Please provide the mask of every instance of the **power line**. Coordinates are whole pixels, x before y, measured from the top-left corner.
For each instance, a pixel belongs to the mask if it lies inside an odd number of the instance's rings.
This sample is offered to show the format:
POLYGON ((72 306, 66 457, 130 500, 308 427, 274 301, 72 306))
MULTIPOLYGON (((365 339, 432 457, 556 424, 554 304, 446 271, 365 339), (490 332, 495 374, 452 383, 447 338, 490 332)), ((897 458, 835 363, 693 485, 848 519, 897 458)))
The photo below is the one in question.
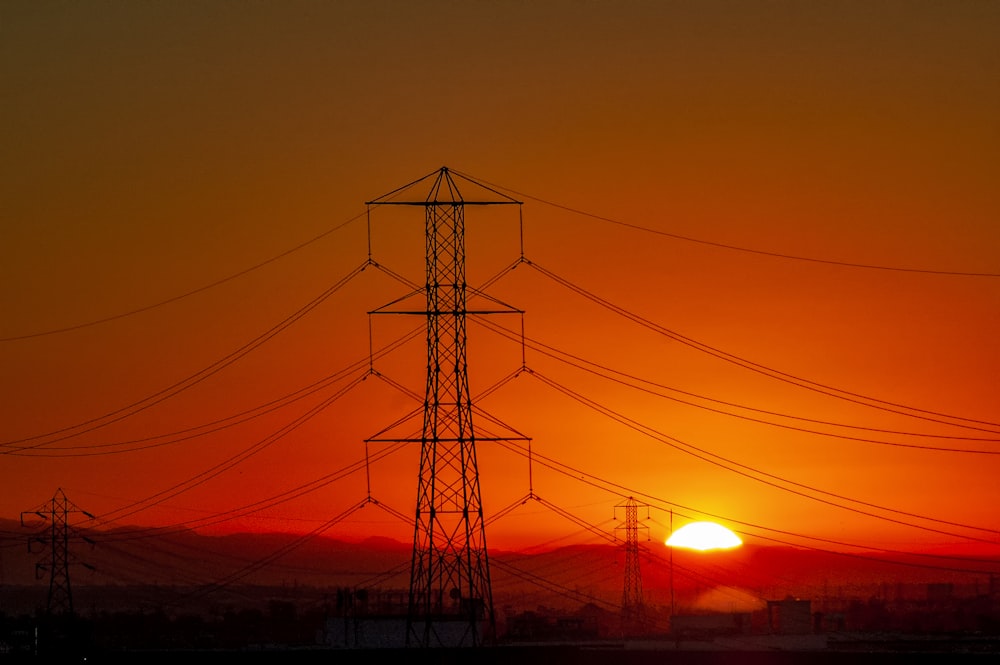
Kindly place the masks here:
POLYGON ((761 424, 817 435, 875 444, 934 451, 979 454, 1000 454, 1000 450, 996 451, 945 447, 887 441, 809 429, 766 420, 707 406, 664 394, 632 382, 637 382, 722 405, 774 416, 837 427, 916 437, 987 442, 1000 442, 1000 439, 981 437, 962 437, 949 435, 902 431, 860 426, 808 418, 766 410, 704 396, 668 386, 602 365, 525 336, 520 336, 492 322, 474 319, 479 324, 507 339, 524 345, 541 354, 580 370, 625 386, 688 406, 761 424))
POLYGON ((914 268, 834 260, 802 256, 729 244, 678 234, 636 224, 589 212, 563 204, 548 200, 499 185, 482 181, 498 189, 559 209, 579 215, 638 231, 682 241, 734 251, 783 259, 853 268, 908 273, 948 276, 980 277, 999 278, 1000 273, 965 271, 956 271, 914 268))
POLYGON ((360 213, 310 239, 254 265, 222 278, 194 289, 151 304, 98 319, 72 325, 30 333, 0 338, 0 342, 10 342, 46 336, 73 331, 129 317, 155 309, 181 300, 224 284, 255 271, 304 248, 364 217, 367 213, 360 213))
POLYGON ((771 378, 816 392, 854 403, 906 416, 947 425, 998 434, 998 430, 984 428, 977 425, 1000 428, 1000 423, 951 415, 901 404, 864 395, 813 381, 745 359, 680 334, 613 303, 554 273, 525 258, 527 264, 556 283, 621 316, 662 335, 717 358, 771 378), (932 416, 976 424, 969 425, 941 420, 932 416))
MULTIPOLYGON (((221 512, 186 521, 155 527, 129 528, 116 528, 113 533, 105 534, 101 540, 121 541, 156 538, 182 533, 195 528, 205 528, 250 515, 288 502, 321 489, 361 471, 368 465, 375 463, 392 455, 404 448, 406 444, 395 444, 363 459, 359 460, 313 480, 260 500, 221 512)), ((104 515, 96 518, 101 525, 112 526, 123 517, 108 520, 104 515)), ((131 503, 127 508, 144 503, 146 499, 131 503)), ((108 515, 115 514, 112 510, 108 515)))
POLYGON ((271 328, 229 354, 187 377, 159 391, 125 406, 82 422, 45 433, 2 442, 0 446, 9 447, 14 445, 51 437, 60 437, 35 445, 38 447, 75 437, 113 424, 154 406, 198 384, 242 358, 292 325, 314 309, 360 274, 371 264, 366 261, 355 268, 318 296, 271 328))
MULTIPOLYGON (((623 499, 631 495, 642 498, 659 508, 664 505, 742 526, 801 539, 842 547, 937 560, 957 560, 967 562, 996 563, 992 561, 980 561, 963 557, 923 553, 907 552, 884 548, 879 548, 783 530, 693 508, 603 478, 535 451, 531 455, 532 461, 583 484, 588 485, 623 499)), ((499 442, 501 446, 514 453, 525 457, 529 455, 524 449, 509 442, 499 442)), ((956 572, 981 574, 985 571, 934 566, 928 567, 956 572)), ((801 546, 793 543, 772 538, 767 538, 750 532, 740 531, 744 534, 775 541, 786 545, 801 546)), ((859 558, 888 563, 899 563, 899 562, 863 555, 853 554, 859 558)), ((809 545, 810 549, 837 554, 841 552, 809 545)))
POLYGON ((215 581, 182 597, 185 601, 202 597, 221 590, 270 564, 325 532, 357 511, 368 505, 369 501, 363 501, 351 506, 332 518, 291 542, 279 548, 270 554, 247 565, 221 579, 215 581))
POLYGON ((610 611, 618 609, 615 603, 591 594, 561 584, 518 568, 514 565, 501 560, 496 560, 497 567, 522 580, 531 582, 548 591, 556 593, 564 598, 578 602, 591 603, 601 606, 610 611))
MULTIPOLYGON (((48 443, 22 447, 17 447, 0 453, 13 456, 38 457, 70 457, 110 455, 135 452, 184 442, 223 431, 276 411, 316 393, 360 370, 374 358, 384 357, 417 337, 422 330, 418 328, 376 351, 369 357, 358 360, 338 371, 293 392, 233 415, 184 429, 129 440, 96 444, 69 446, 53 446, 48 443)), ((369 371, 379 378, 383 378, 377 372, 369 371)))
MULTIPOLYGON (((812 550, 839 555, 849 556, 860 559, 928 569, 965 573, 982 574, 988 571, 883 559, 863 554, 839 552, 812 546, 805 546, 812 550)), ((579 525, 585 530, 606 540, 615 542, 614 537, 606 533, 598 527, 549 502, 538 500, 551 510, 579 525)), ((607 488, 587 481, 579 474, 585 473, 541 455, 544 465, 577 480, 581 480, 609 492, 607 488), (570 473, 560 467, 573 471, 570 473)), ((812 537, 750 524, 735 519, 712 515, 712 517, 757 528, 807 539, 845 546, 861 547, 847 543, 812 537)), ((905 552, 896 550, 880 549, 883 553, 938 560, 955 560, 967 563, 976 561, 963 557, 905 552)), ((584 475, 616 488, 611 493, 621 497, 623 492, 633 491, 589 473, 584 475)), ((793 545, 790 542, 770 537, 766 537, 755 534, 748 534, 767 540, 786 545, 793 545)), ((521 449, 508 443, 504 447, 524 455, 521 449)), ((646 551, 646 555, 652 559, 663 559, 654 553, 646 551)), ((530 499, 538 499, 531 492, 518 506, 530 499)), ((645 497, 670 504, 671 503, 644 493, 645 497)), ((989 560, 981 563, 995 563, 989 560)), ((504 514, 510 513, 505 509, 504 514)))
POLYGON ((116 515, 115 519, 120 519, 153 507, 205 483, 247 460, 278 441, 330 406, 331 404, 345 395, 367 378, 366 374, 356 378, 340 390, 313 407, 290 423, 286 424, 263 439, 227 459, 184 481, 150 496, 143 500, 101 516, 116 515))
POLYGON ((847 497, 783 478, 748 465, 743 464, 689 444, 636 421, 594 401, 571 389, 537 372, 528 372, 543 383, 588 407, 642 434, 696 458, 750 479, 802 497, 863 515, 935 533, 993 544, 994 540, 966 536, 930 527, 919 525, 839 504, 827 499, 820 498, 795 489, 778 484, 782 483, 842 500, 846 500, 861 505, 930 521, 979 530, 996 535, 996 530, 943 521, 887 508, 847 497))

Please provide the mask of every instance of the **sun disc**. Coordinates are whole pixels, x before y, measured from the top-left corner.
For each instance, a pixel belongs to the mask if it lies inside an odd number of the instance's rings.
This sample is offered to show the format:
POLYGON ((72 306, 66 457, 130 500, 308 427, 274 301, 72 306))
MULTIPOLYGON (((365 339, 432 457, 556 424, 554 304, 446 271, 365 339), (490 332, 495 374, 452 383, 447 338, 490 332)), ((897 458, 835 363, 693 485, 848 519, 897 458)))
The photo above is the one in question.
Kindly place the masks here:
POLYGON ((692 522, 675 531, 667 540, 666 545, 673 547, 678 547, 703 551, 719 549, 730 549, 742 545, 740 538, 728 528, 713 522, 692 522))

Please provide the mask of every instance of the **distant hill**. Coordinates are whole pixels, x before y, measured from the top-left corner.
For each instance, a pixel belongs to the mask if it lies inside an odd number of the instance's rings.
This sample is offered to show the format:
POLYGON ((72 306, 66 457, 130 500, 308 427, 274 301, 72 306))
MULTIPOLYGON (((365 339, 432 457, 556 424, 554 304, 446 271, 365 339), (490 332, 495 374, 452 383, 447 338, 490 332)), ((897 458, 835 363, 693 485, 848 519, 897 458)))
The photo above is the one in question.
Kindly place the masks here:
MULTIPOLYGON (((324 536, 308 539, 292 534, 273 533, 208 536, 185 530, 165 531, 136 527, 84 533, 94 544, 76 538, 71 544, 71 577, 74 587, 160 587, 201 589, 206 597, 216 589, 240 587, 315 588, 355 587, 405 589, 409 580, 410 544, 376 536, 360 542, 347 542, 324 536)), ((744 546, 735 550, 709 553, 674 550, 672 575, 669 549, 659 544, 643 543, 640 566, 646 603, 668 605, 672 586, 675 598, 690 608, 740 610, 768 599, 829 596, 866 598, 879 594, 919 594, 929 584, 951 584, 962 588, 986 590, 990 583, 989 571, 1000 573, 996 550, 991 562, 948 552, 926 552, 909 555, 877 553, 842 554, 786 547, 744 546)), ((587 602, 620 603, 623 585, 624 555, 622 548, 609 544, 568 546, 541 553, 490 551, 495 604, 534 607, 578 606, 587 602)), ((0 520, 0 612, 5 607, 3 594, 16 586, 30 600, 37 593, 38 603, 45 603, 46 569, 36 578, 36 564, 47 560, 49 543, 36 542, 29 553, 29 532, 15 522, 0 520)), ((983 549, 973 553, 982 558, 983 549)))

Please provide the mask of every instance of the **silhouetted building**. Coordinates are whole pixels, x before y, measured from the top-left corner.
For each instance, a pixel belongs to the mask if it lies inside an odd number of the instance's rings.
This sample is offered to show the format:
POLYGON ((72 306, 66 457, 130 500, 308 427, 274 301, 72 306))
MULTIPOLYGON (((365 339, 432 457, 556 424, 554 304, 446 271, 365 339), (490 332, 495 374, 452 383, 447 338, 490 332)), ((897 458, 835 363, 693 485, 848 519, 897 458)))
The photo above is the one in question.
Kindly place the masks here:
POLYGON ((811 601, 787 598, 783 600, 767 601, 768 631, 773 634, 807 634, 813 632, 813 619, 811 609, 811 601))
POLYGON ((926 596, 928 601, 938 603, 951 601, 954 595, 954 585, 951 583, 929 583, 926 587, 926 596))
POLYGON ((580 641, 600 639, 602 622, 607 623, 609 615, 589 606, 584 606, 579 612, 572 614, 548 615, 540 612, 526 611, 508 618, 506 639, 521 642, 548 641, 580 641))
POLYGON ((711 614, 674 615, 671 620, 671 631, 675 639, 696 640, 704 640, 719 636, 744 635, 750 633, 752 622, 751 613, 715 613, 711 614))

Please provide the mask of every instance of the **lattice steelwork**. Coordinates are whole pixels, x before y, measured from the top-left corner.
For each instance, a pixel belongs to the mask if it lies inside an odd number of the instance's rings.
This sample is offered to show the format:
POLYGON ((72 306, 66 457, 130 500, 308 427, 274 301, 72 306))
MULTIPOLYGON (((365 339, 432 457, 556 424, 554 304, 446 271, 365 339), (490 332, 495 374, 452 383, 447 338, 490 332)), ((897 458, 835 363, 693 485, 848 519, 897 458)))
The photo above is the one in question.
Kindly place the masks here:
POLYGON ((50 614, 63 613, 73 613, 73 604, 69 573, 69 555, 68 550, 69 530, 67 518, 69 507, 65 494, 60 488, 52 498, 51 517, 52 521, 50 539, 50 581, 47 606, 50 614))
POLYGON ((643 631, 645 620, 645 612, 639 556, 639 539, 638 535, 640 528, 647 529, 644 525, 640 526, 638 517, 640 505, 630 496, 623 504, 619 504, 616 508, 623 508, 625 515, 625 573, 621 612, 623 633, 634 634, 643 631))
POLYGON ((425 208, 426 303, 427 339, 427 371, 415 519, 406 643, 418 646, 475 646, 490 640, 496 632, 476 450, 476 434, 473 424, 473 407, 469 389, 466 340, 467 288, 465 270, 465 206, 519 203, 505 196, 493 201, 464 201, 448 168, 438 170, 429 194, 423 201, 398 200, 399 189, 368 205, 417 205, 425 208))
POLYGON ((29 541, 29 551, 34 543, 42 544, 48 550, 46 556, 36 564, 36 574, 39 577, 47 571, 49 576, 47 611, 49 615, 73 615, 74 611, 69 571, 71 560, 69 549, 69 539, 73 535, 68 519, 70 512, 81 512, 92 518, 91 514, 81 510, 70 502, 61 488, 55 493, 48 505, 33 511, 29 511, 21 513, 21 525, 27 526, 25 517, 30 516, 50 521, 50 526, 46 531, 31 537, 29 541))

